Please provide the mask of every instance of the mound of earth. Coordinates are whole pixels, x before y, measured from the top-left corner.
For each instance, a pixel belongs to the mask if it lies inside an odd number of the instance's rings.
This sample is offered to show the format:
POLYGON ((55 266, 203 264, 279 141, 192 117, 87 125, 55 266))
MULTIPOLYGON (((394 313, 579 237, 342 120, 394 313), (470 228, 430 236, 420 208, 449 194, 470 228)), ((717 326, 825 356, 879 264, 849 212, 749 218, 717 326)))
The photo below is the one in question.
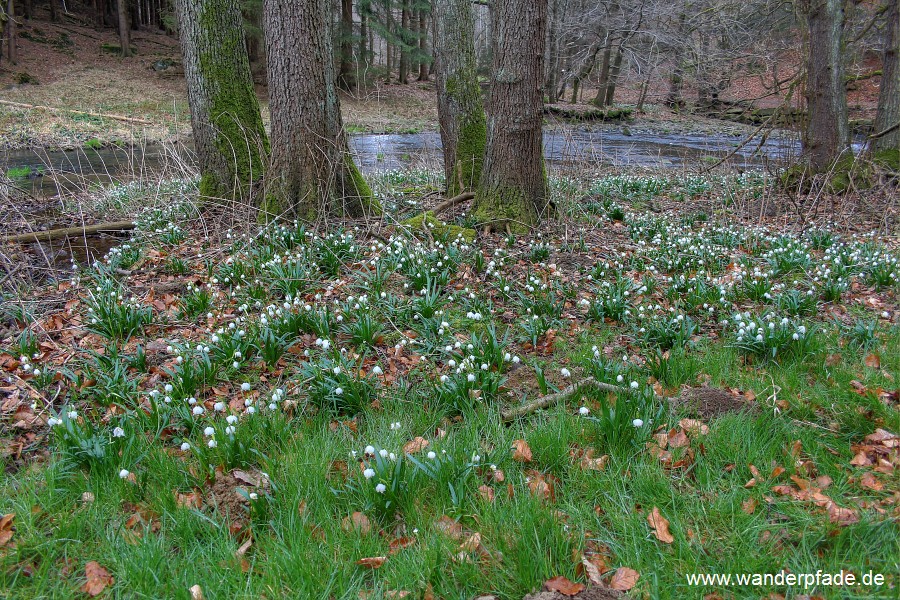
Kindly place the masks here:
POLYGON ((676 398, 672 399, 672 407, 682 412, 686 412, 693 416, 705 421, 713 419, 724 414, 748 410, 753 407, 742 397, 720 388, 708 387, 689 388, 676 398))
POLYGON ((523 600, 610 600, 622 598, 622 593, 618 591, 610 589, 595 587, 588 587, 577 594, 573 596, 567 596, 555 591, 542 591, 527 595, 523 600))

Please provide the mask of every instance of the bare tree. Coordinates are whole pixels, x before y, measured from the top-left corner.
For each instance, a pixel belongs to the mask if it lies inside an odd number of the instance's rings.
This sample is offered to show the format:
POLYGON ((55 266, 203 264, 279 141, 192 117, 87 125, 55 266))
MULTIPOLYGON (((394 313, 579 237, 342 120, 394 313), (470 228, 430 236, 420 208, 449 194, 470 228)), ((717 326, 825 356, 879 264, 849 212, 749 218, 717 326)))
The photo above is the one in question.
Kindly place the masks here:
POLYGON ((542 148, 542 89, 547 0, 494 0, 493 5, 492 71, 487 114, 487 141, 481 181, 473 209, 478 222, 494 230, 505 228, 523 230, 538 224, 551 207, 548 200, 542 148))
POLYGON ((264 16, 271 119, 271 168, 260 218, 269 219, 287 214, 309 222, 332 214, 358 216, 376 207, 370 190, 353 162, 342 123, 336 81, 330 0, 309 0, 299 3, 288 0, 264 0, 264 16))
POLYGON ((872 145, 876 151, 895 150, 900 149, 900 71, 898 45, 900 45, 900 11, 898 11, 898 0, 887 0, 887 6, 883 46, 883 59, 882 72, 877 111, 874 127, 877 136, 872 145))
POLYGON ((813 174, 826 171, 849 146, 849 131, 847 101, 841 50, 841 35, 843 24, 843 10, 841 0, 802 0, 801 9, 807 21, 809 38, 807 60, 807 95, 808 119, 803 138, 805 160, 813 174))
POLYGON ((486 139, 485 116, 481 91, 478 83, 474 39, 474 24, 470 0, 435 0, 433 8, 434 30, 433 34, 438 111, 447 188, 450 195, 476 188, 480 179, 486 139))
POLYGON ((176 0, 175 6, 180 26, 181 43, 193 134, 201 172, 200 195, 208 197, 227 197, 245 194, 252 182, 262 177, 267 143, 257 99, 254 91, 248 56, 245 48, 239 0, 208 0, 201 2, 190 0, 176 0))
POLYGON ((117 6, 118 28, 120 47, 123 58, 131 55, 130 44, 130 30, 128 8, 126 0, 117 0, 117 6))

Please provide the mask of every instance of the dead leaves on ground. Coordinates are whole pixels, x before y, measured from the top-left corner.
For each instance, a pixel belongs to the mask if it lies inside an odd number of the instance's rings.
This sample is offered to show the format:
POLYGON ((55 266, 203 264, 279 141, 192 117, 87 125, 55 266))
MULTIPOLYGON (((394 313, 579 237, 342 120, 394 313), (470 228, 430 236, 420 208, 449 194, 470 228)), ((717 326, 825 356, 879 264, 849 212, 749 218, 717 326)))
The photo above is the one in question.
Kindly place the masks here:
POLYGON ((85 575, 86 581, 80 588, 82 592, 90 596, 95 597, 102 593, 106 587, 113 585, 115 581, 108 571, 96 561, 89 561, 85 567, 85 575))
POLYGON ((674 542, 674 538, 669 530, 670 523, 666 518, 662 516, 658 508, 654 506, 651 512, 647 517, 647 520, 656 538, 660 541, 666 544, 670 544, 674 542))
POLYGON ((547 591, 551 591, 559 593, 565 596, 574 596, 576 595, 585 589, 585 585, 580 583, 575 583, 563 576, 558 576, 544 582, 544 589, 547 591))

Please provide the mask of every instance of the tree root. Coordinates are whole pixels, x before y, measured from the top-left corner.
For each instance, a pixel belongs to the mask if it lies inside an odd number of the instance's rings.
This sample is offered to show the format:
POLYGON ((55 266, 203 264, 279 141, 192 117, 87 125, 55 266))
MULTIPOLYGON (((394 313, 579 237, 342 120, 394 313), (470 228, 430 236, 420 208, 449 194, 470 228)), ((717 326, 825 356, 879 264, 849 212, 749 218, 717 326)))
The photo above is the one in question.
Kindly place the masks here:
POLYGON ((0 239, 0 241, 5 242, 32 243, 44 241, 49 241, 62 238, 85 236, 107 231, 125 231, 134 229, 135 225, 133 221, 120 221, 86 226, 80 226, 43 231, 39 231, 20 234, 10 236, 0 239))

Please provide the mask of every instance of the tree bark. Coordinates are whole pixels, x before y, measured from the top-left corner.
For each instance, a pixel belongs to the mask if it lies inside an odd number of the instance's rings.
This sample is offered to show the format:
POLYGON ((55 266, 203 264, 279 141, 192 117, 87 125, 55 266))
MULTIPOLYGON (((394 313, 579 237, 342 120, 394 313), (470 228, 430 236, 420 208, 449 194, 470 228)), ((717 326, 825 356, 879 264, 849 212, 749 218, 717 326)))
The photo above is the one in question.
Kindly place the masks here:
POLYGON ((8 0, 6 8, 6 31, 7 53, 7 59, 10 64, 17 64, 17 29, 15 3, 14 0, 8 0))
POLYGON ((558 101, 557 90, 559 70, 559 42, 558 38, 559 10, 560 0, 550 0, 547 31, 547 35, 545 55, 544 93, 547 97, 548 103, 553 104, 558 101))
POLYGON ((243 31, 241 11, 237 0, 176 0, 175 5, 179 25, 192 128, 201 173, 200 196, 242 198, 248 193, 250 184, 262 177, 268 145, 253 84, 243 31))
POLYGON ((501 227, 523 231, 538 224, 551 207, 548 201, 542 146, 542 99, 543 69, 547 0, 494 0, 493 5, 494 26, 491 86, 488 103, 486 150, 479 193, 474 202, 473 211, 477 222, 497 231, 501 227))
POLYGON ((428 44, 428 15, 427 10, 423 8, 419 12, 419 52, 420 52, 418 81, 427 81, 429 77, 428 44))
POLYGON ((57 0, 49 0, 49 4, 50 18, 52 22, 58 21, 58 14, 56 4, 57 0))
POLYGON ((266 221, 285 214, 309 222, 332 215, 360 216, 370 209, 377 209, 370 190, 353 162, 343 127, 337 90, 329 0, 309 0, 299 4, 290 0, 264 0, 264 17, 271 119, 271 168, 260 218, 266 221))
POLYGON ((128 57, 131 55, 130 44, 130 30, 127 1, 125 0, 117 0, 118 29, 121 52, 123 57, 128 57))
POLYGON ((409 0, 401 0, 401 26, 399 34, 400 47, 400 51, 398 79, 400 84, 407 84, 409 80, 410 44, 410 21, 409 0))
POLYGON ((352 0, 341 0, 340 60, 338 83, 341 88, 346 91, 350 91, 355 85, 354 78, 352 41, 353 31, 353 5, 352 0))
POLYGON ((843 10, 841 0, 804 0, 800 6, 805 14, 809 32, 807 64, 807 95, 808 119, 803 138, 803 151, 805 160, 812 174, 826 172, 849 146, 849 134, 848 113, 841 45, 841 34, 843 26, 843 10))
POLYGON ((443 152, 447 191, 448 195, 453 196, 476 187, 480 180, 486 140, 486 123, 481 91, 477 78, 477 62, 474 39, 474 20, 470 0, 435 0, 433 8, 434 31, 433 38, 439 122, 443 152))
POLYGON ((605 87, 605 97, 603 106, 611 106, 614 102, 615 92, 618 78, 620 73, 623 56, 621 45, 617 49, 616 53, 607 83, 605 87))
POLYGON ((608 84, 611 64, 611 59, 613 44, 611 38, 605 48, 603 54, 598 82, 598 90, 597 94, 591 103, 599 107, 605 106, 606 88, 608 84))
POLYGON ((886 13, 882 74, 874 129, 876 133, 883 132, 894 126, 893 131, 875 139, 873 145, 874 151, 900 150, 900 128, 896 127, 900 120, 900 71, 898 45, 900 45, 900 12, 898 8, 899 0, 888 0, 888 9, 886 13))

